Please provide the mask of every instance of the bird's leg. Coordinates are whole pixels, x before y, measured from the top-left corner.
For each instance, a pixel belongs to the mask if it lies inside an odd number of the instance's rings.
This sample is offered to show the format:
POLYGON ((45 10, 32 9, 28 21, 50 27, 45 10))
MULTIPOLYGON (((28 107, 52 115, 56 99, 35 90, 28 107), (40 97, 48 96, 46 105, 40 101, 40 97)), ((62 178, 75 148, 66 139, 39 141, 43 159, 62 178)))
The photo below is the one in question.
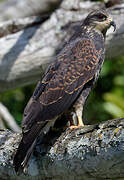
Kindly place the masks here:
POLYGON ((78 126, 84 126, 83 120, 82 117, 83 110, 83 106, 82 105, 76 109, 76 112, 78 120, 78 126))
POLYGON ((75 106, 75 111, 77 116, 77 120, 78 122, 77 126, 72 126, 74 125, 70 126, 70 129, 75 129, 81 126, 85 126, 84 125, 82 118, 83 109, 83 105, 81 105, 77 106, 79 105, 75 106))

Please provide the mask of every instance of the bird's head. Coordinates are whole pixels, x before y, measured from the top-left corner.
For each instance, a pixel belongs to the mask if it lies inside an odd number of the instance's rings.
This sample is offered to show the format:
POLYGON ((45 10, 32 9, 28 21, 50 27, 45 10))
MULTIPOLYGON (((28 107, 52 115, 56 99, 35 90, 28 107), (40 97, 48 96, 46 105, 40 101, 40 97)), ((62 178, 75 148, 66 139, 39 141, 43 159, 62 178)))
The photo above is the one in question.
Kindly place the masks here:
POLYGON ((92 27, 96 30, 103 33, 106 33, 107 29, 109 29, 111 25, 112 26, 114 27, 114 32, 116 29, 116 25, 112 19, 112 18, 109 17, 108 13, 104 10, 96 10, 92 12, 86 17, 86 19, 84 21, 84 25, 87 26, 92 27))

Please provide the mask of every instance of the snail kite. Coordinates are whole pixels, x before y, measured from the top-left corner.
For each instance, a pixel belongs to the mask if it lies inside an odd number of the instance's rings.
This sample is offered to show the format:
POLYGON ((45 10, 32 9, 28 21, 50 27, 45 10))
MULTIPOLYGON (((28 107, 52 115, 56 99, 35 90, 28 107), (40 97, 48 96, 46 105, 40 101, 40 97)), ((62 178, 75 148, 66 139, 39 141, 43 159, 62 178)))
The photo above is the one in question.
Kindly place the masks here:
POLYGON ((91 12, 81 24, 79 30, 76 31, 65 46, 57 56, 55 60, 48 68, 43 78, 39 82, 31 98, 24 111, 22 126, 23 137, 19 145, 18 149, 14 158, 14 164, 16 172, 20 167, 23 168, 26 164, 29 158, 34 147, 38 136, 42 136, 49 131, 49 128, 54 125, 55 120, 63 113, 69 109, 73 107, 76 113, 78 121, 78 126, 83 126, 82 117, 83 106, 85 101, 98 77, 104 60, 104 47, 105 35, 107 30, 111 25, 114 26, 114 30, 116 28, 115 24, 109 16, 105 10, 96 10, 91 12))

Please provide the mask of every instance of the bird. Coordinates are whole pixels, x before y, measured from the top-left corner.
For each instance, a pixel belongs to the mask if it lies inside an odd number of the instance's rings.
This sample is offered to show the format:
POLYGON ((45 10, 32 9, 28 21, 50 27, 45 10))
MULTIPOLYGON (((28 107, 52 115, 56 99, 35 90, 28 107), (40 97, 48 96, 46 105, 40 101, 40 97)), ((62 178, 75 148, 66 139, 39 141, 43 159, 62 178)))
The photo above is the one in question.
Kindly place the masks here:
POLYGON ((105 53, 105 39, 107 30, 112 26, 116 29, 116 25, 105 9, 99 9, 93 11, 87 15, 85 19, 81 21, 80 26, 72 36, 65 44, 62 49, 55 58, 54 62, 51 63, 44 74, 42 78, 38 83, 27 105, 24 110, 22 122, 22 138, 15 155, 13 160, 13 164, 16 172, 18 172, 20 168, 24 170, 29 160, 37 141, 38 137, 43 138, 45 134, 47 134, 56 121, 56 119, 69 110, 69 111, 73 108, 75 111, 78 123, 77 126, 72 125, 70 128, 72 130, 79 127, 84 125, 82 118, 83 108, 86 100, 90 92, 93 87, 99 76, 100 71, 104 61, 105 53))

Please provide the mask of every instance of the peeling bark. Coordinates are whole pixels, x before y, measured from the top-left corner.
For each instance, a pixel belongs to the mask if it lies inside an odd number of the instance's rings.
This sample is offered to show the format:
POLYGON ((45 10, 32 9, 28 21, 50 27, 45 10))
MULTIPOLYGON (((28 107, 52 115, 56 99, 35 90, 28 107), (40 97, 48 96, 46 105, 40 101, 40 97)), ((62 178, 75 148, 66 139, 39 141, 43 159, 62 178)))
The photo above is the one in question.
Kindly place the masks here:
POLYGON ((56 139, 52 146, 53 147, 49 146, 49 150, 43 152, 35 150, 35 155, 31 158, 28 170, 27 175, 20 174, 18 177, 15 173, 12 166, 12 159, 18 144, 20 140, 21 135, 13 133, 7 130, 3 131, 0 131, 0 144, 1 142, 0 151, 0 179, 6 179, 8 180, 13 179, 19 180, 24 179, 33 179, 37 180, 42 179, 56 179, 73 180, 71 179, 80 180, 87 180, 91 179, 94 180, 117 178, 124 177, 124 141, 124 118, 119 118, 121 119, 116 119, 107 121, 100 124, 87 126, 73 130, 68 129, 62 133, 60 137, 56 139))
MULTIPOLYGON (((0 52, 0 92, 29 84, 36 82, 41 78, 42 74, 50 62, 54 60, 56 55, 63 46, 63 42, 67 41, 72 33, 78 28, 80 21, 85 18, 87 14, 92 10, 90 9, 96 9, 102 7, 103 5, 102 3, 90 2, 91 1, 69 0, 65 0, 57 10, 51 15, 49 19, 44 22, 40 24, 33 24, 33 20, 35 22, 38 20, 30 19, 24 19, 19 21, 22 22, 27 20, 27 26, 24 22, 20 29, 19 27, 21 23, 17 23, 16 28, 17 33, 11 34, 9 33, 13 33, 13 29, 8 32, 6 27, 6 36, 0 35, 5 37, 0 38, 1 51, 0 52), (30 23, 31 27, 27 27, 30 23), (24 28, 24 30, 21 29, 24 28)), ((110 12, 117 25, 117 29, 116 33, 113 33, 113 29, 110 29, 106 39, 106 59, 115 58, 124 55, 124 40, 123 36, 124 32, 124 12, 123 8, 124 4, 122 1, 122 4, 116 5, 111 8, 110 12)), ((10 28, 12 23, 13 25, 13 21, 8 21, 10 28)), ((7 27, 4 22, 2 26, 7 27)), ((16 19, 14 22, 16 23, 16 19)))

